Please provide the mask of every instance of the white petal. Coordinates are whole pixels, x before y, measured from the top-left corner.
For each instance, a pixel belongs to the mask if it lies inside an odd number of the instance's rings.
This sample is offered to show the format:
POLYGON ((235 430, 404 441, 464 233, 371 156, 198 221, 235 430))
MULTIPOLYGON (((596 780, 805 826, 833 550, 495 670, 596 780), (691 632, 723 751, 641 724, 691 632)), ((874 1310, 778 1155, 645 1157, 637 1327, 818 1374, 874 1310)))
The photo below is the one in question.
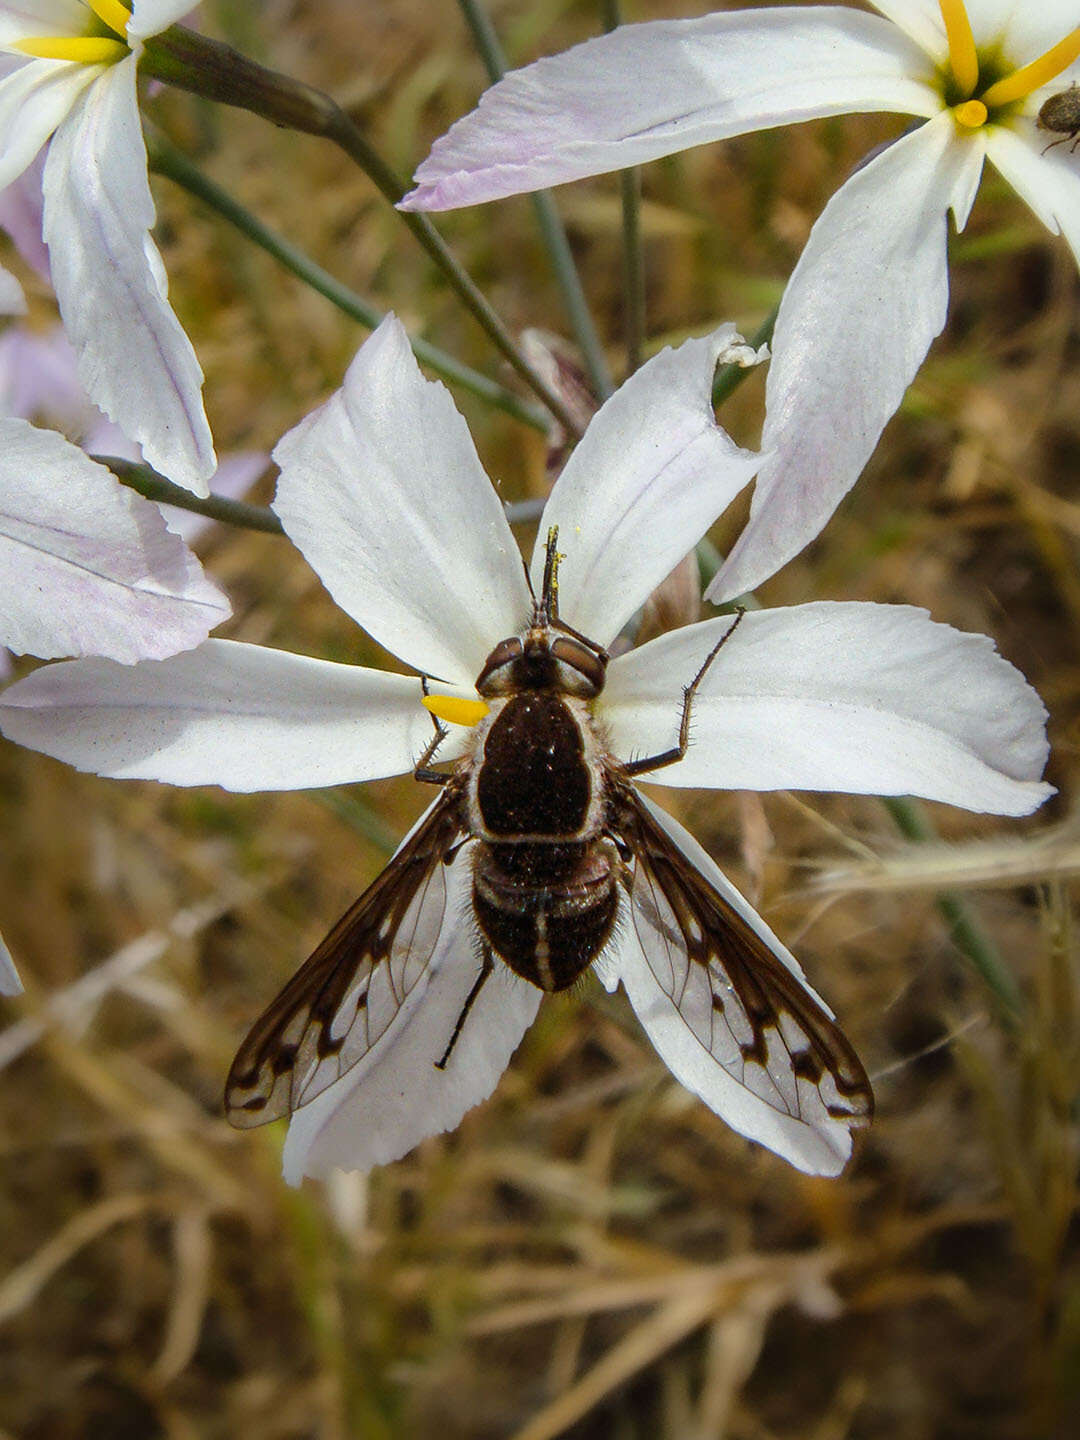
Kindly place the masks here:
MULTIPOLYGON (((602 963, 608 983, 615 974, 622 981, 633 1009, 660 1056, 676 1078, 737 1132, 765 1146, 808 1174, 838 1174, 851 1154, 852 1141, 848 1122, 830 1116, 814 1086, 798 1085, 800 1118, 769 1103, 715 1059, 653 973, 632 920, 622 924, 612 952, 602 963)), ((809 986, 796 960, 686 830, 662 809, 645 800, 647 807, 684 855, 740 914, 829 1016, 833 1014, 809 986)))
POLYGON ((46 36, 78 36, 86 33, 88 16, 86 6, 79 0, 5 0, 0 9, 0 44, 11 44, 27 38, 46 36))
MULTIPOLYGON (((693 705, 690 747, 684 760, 647 777, 661 784, 764 790, 780 788, 921 796, 979 811, 1020 815, 1029 813, 1054 792, 1039 780, 1046 760, 1045 711, 1036 693, 986 636, 966 634, 930 621, 925 612, 912 607, 822 602, 784 609, 748 611, 706 674, 693 705)), ((671 632, 611 662, 601 710, 615 753, 627 760, 664 751, 677 742, 683 690, 733 618, 727 616, 671 632)))
POLYGON ((465 423, 444 386, 423 378, 400 322, 390 314, 360 348, 339 391, 280 440, 273 454, 282 471, 273 505, 290 535, 340 606, 384 646, 421 671, 460 684, 474 681, 495 643, 522 629, 532 611, 521 558, 495 490, 483 471, 465 423))
POLYGON ((870 0, 874 7, 900 28, 937 64, 946 64, 948 57, 948 44, 938 0, 870 0))
POLYGON ((47 249, 42 238, 42 195, 41 184, 45 153, 39 152, 38 156, 15 181, 0 192, 0 228, 7 232, 24 262, 51 286, 47 249))
POLYGON ((998 126, 991 129, 987 141, 987 154, 995 166, 1053 233, 1061 233, 1080 263, 1080 172, 1073 157, 1068 155, 1068 143, 1042 155, 1047 139, 1045 133, 1033 130, 1022 133, 998 126))
POLYGON ((0 995, 7 996, 14 996, 22 993, 23 987, 10 953, 1 935, 0 937, 0 995))
POLYGON ((988 49, 998 45, 1008 67, 1020 67, 1046 52, 1080 22, 1080 15, 1075 0, 1023 0, 967 0, 967 10, 977 44, 988 49))
POLYGON ((748 525, 706 594, 712 600, 728 599, 755 588, 816 536, 859 475, 935 337, 944 326, 948 302, 947 211, 953 204, 964 217, 982 165, 982 140, 956 142, 952 116, 944 114, 894 144, 848 180, 832 198, 815 226, 783 296, 773 340, 762 447, 769 455, 757 478, 748 525))
POLYGON ((52 138, 44 172, 45 232, 60 311, 79 358, 79 374, 87 395, 141 445, 148 463, 175 482, 203 496, 216 465, 212 440, 201 399, 202 372, 190 343, 168 303, 161 260, 148 232, 155 221, 135 89, 135 58, 131 57, 104 72, 52 138))
POLYGON ((716 13, 696 19, 628 25, 507 76, 484 94, 476 110, 456 123, 416 171, 416 189, 403 201, 403 208, 437 210, 472 204, 630 166, 713 140, 825 115, 882 109, 928 116, 940 108, 927 59, 905 35, 880 18, 835 7, 779 8, 716 13))
POLYGON ((472 872, 467 851, 460 853, 446 873, 448 891, 444 926, 424 976, 416 982, 382 1037, 353 1069, 291 1117, 282 1159, 286 1181, 297 1185, 304 1175, 323 1176, 334 1167, 363 1170, 398 1159, 427 1137, 456 1127, 466 1112, 491 1094, 538 1008, 542 994, 498 961, 469 1011, 445 1069, 435 1067, 446 1050, 481 967, 469 904, 472 872))
POLYGON ((35 429, 23 420, 0 419, 0 570, 5 578, 0 603, 0 642, 16 651, 48 658, 64 655, 108 656, 128 664, 143 658, 160 658, 199 644, 231 612, 227 600, 180 538, 169 532, 156 506, 120 484, 113 475, 57 434, 35 429))
POLYGON ((0 266, 0 315, 13 316, 18 316, 26 313, 26 300, 21 286, 17 279, 7 270, 0 266))
POLYGON ((71 64, 63 61, 31 60, 0 80, 0 189, 4 189, 20 176, 73 107, 80 95, 100 74, 98 67, 71 64))
POLYGON ((132 40, 143 40, 157 34, 172 24, 182 19, 196 8, 197 0, 152 0, 133 0, 133 14, 127 28, 128 37, 132 40))
POLYGON ((635 373, 598 411, 557 481, 541 518, 531 569, 535 594, 541 592, 548 527, 558 526, 561 561, 558 574, 561 617, 600 645, 606 645, 658 584, 687 553, 755 473, 760 457, 739 448, 716 422, 710 397, 717 357, 740 338, 729 324, 707 337, 686 342, 676 350, 666 349, 635 373))
MULTIPOLYGON (((103 660, 72 661, 42 668, 0 694, 0 729, 8 738, 88 771, 118 778, 149 778, 182 785, 217 784, 234 791, 297 789, 364 780, 409 771, 433 734, 430 716, 421 706, 418 679, 224 640, 210 640, 194 651, 165 660, 125 667, 103 660)), ((452 756, 449 744, 439 755, 452 756)))

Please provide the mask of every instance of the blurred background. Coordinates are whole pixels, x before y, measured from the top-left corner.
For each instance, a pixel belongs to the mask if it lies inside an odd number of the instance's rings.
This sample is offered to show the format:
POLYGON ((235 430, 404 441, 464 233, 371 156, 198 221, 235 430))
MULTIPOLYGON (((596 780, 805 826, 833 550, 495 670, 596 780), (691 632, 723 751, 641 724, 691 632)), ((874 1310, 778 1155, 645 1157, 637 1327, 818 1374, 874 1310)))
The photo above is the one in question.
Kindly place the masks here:
MULTIPOLYGON (((673 792, 663 795, 802 959, 874 1077, 879 1117, 841 1180, 811 1180, 741 1139, 668 1077, 620 996, 589 982, 578 995, 547 1001, 492 1100, 396 1165, 291 1191, 278 1178, 283 1126, 239 1134, 223 1121, 220 1092, 231 1055, 253 1019, 385 860, 426 799, 410 779, 339 790, 250 796, 100 780, 0 742, 0 924, 27 987, 0 1020, 0 1434, 25 1440, 363 1437, 647 1437, 818 1440, 1076 1435, 1080 1408, 1080 1230, 1075 1219, 1080 1016, 1073 891, 1080 855, 1074 800, 1080 736, 1080 307, 1076 262, 989 169, 966 233, 953 237, 951 318, 859 484, 819 540, 762 590, 768 605, 824 598, 910 602, 961 628, 989 632, 1047 701, 1057 797, 1027 823, 927 807, 942 841, 913 846, 873 798, 673 792), (1019 1001, 1003 1005, 964 955, 936 897, 959 893, 1016 983, 1019 1001)), ((771 311, 824 202, 867 149, 902 130, 902 118, 852 117, 732 140, 650 165, 643 179, 650 350, 733 319, 749 336, 771 311)), ((204 172, 339 279, 454 355, 514 386, 507 369, 372 185, 333 146, 176 92, 157 91, 145 113, 204 172)), ((339 383, 364 331, 174 183, 155 180, 160 239, 175 303, 207 373, 206 400, 219 450, 265 449, 339 383)), ((404 176, 487 82, 452 0, 211 0, 197 22, 255 58, 333 93, 404 176)), ((331 604, 312 571, 283 538, 214 527, 200 550, 235 606, 225 635, 340 660, 394 665, 331 604)), ((439 227, 510 327, 569 328, 527 197, 438 218, 439 227)), ((609 176, 556 194, 612 368, 624 369, 619 181, 609 176)), ((458 391, 485 464, 508 500, 545 493, 545 437, 458 391)), ((563 48, 603 24, 595 0, 494 0, 490 11, 514 63, 563 48)), ((764 373, 754 373, 719 412, 743 444, 759 439, 764 373)), ((31 294, 30 325, 43 333, 56 320, 49 290, 4 249, 31 294)), ((626 0, 624 19, 703 12, 696 0, 626 0)), ((734 511, 712 533, 723 550, 742 521, 734 511)))

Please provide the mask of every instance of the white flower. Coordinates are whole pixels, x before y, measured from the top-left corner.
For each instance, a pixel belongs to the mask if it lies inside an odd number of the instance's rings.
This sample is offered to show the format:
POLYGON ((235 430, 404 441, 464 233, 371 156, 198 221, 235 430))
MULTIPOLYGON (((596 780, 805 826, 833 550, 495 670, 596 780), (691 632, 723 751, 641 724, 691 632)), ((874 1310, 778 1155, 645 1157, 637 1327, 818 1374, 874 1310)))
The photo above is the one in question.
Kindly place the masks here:
MULTIPOLYGON (((907 607, 826 603, 748 613, 707 674, 695 699, 691 745, 681 762, 655 773, 658 784, 819 790, 920 795, 984 811, 1025 815, 1046 799, 1044 712, 1038 698, 986 637, 964 635, 907 607)), ((275 506, 287 530, 340 605, 381 644, 479 711, 475 681, 494 646, 528 627, 535 606, 504 511, 445 388, 422 379, 401 324, 389 317, 359 351, 341 390, 285 437, 274 452, 282 472, 275 506)), ((8 737, 100 774, 249 790, 330 785, 411 771, 432 735, 419 679, 213 639, 187 655, 128 668, 93 659, 44 667, 0 696, 0 727, 8 737)), ((753 474, 759 458, 736 447, 714 420, 709 399, 715 364, 736 336, 729 327, 656 356, 600 409, 551 492, 540 528, 558 527, 560 617, 605 647, 753 474)), ((294 1113, 286 1146, 286 1176, 383 1163, 458 1121, 493 1088, 539 1004, 540 992, 501 964, 476 1001, 444 1071, 434 1066, 476 975, 477 950, 461 863, 447 867, 445 921, 425 976, 383 1020, 363 1060, 294 1113)), ((624 923, 597 968, 611 989, 622 980, 646 1029, 674 1074, 735 1126, 807 1170, 835 1173, 851 1149, 847 1125, 823 1113, 811 1122, 778 1113, 730 1075, 691 1034, 624 923)), ((611 660, 594 715, 615 757, 661 753, 676 741, 684 688, 731 622, 730 616, 687 626, 611 660)), ((802 984, 796 962, 680 826, 656 810, 658 823, 802 984)), ((456 726, 439 759, 466 753, 472 731, 456 726)), ((532 557, 532 588, 540 594, 545 548, 532 557)))
POLYGON ((179 484, 204 496, 215 467, 213 444, 201 399, 202 374, 196 356, 168 302, 164 266, 149 233, 155 219, 137 101, 136 69, 143 42, 191 9, 191 0, 134 0, 132 10, 115 0, 0 0, 0 48, 23 61, 0 81, 0 191, 17 179, 49 141, 44 171, 44 236, 49 249, 51 273, 63 321, 78 355, 80 379, 89 397, 141 445, 149 464, 179 484))
POLYGON ((198 644, 231 613, 228 601, 181 538, 170 530, 157 506, 122 485, 113 474, 55 432, 36 429, 21 418, 0 419, 0 646, 46 658, 62 656, 106 656, 123 664, 168 656, 198 644))
POLYGON ((445 210, 630 166, 701 143, 825 115, 884 109, 927 120, 860 168, 836 193, 817 222, 783 297, 774 337, 762 448, 768 455, 757 480, 749 524, 710 589, 712 599, 729 598, 752 588, 816 536, 860 472, 947 315, 947 212, 965 225, 987 156, 1045 223, 1080 255, 1080 156, 1036 124, 1044 101, 1080 78, 1080 11, 1075 0, 966 0, 875 0, 884 18, 833 6, 761 9, 626 26, 509 75, 484 95, 476 111, 455 124, 419 168, 406 208, 445 210))

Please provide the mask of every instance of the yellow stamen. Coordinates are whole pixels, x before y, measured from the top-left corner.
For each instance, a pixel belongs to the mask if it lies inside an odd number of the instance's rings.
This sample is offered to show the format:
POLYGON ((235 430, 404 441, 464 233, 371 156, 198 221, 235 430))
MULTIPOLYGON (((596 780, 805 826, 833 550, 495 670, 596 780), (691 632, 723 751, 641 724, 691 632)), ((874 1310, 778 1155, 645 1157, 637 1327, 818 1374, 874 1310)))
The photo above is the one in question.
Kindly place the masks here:
POLYGON ((119 36, 125 35, 127 25, 131 18, 132 12, 130 7, 125 5, 119 0, 85 0, 90 8, 102 21, 106 25, 119 36))
POLYGON ((488 714, 490 707, 485 701, 446 695, 426 695, 421 698, 422 705, 437 718, 453 724, 469 727, 474 726, 488 714))
POLYGON ((1053 80, 1080 56, 1080 27, 1077 27, 1042 56, 989 87, 982 98, 988 106, 993 107, 1008 104, 1024 97, 1053 80))
POLYGON ((974 39, 964 0, 938 0, 948 39, 950 66, 957 85, 966 96, 974 91, 979 75, 979 63, 974 39))
POLYGON ((12 48, 35 58, 66 60, 86 64, 110 63, 120 60, 130 53, 128 45, 123 41, 106 37, 85 36, 81 37, 52 37, 30 38, 13 42, 12 48))
POLYGON ((979 100, 969 100, 953 107, 953 114, 956 121, 962 126, 973 129, 979 128, 986 123, 988 116, 987 106, 979 100))

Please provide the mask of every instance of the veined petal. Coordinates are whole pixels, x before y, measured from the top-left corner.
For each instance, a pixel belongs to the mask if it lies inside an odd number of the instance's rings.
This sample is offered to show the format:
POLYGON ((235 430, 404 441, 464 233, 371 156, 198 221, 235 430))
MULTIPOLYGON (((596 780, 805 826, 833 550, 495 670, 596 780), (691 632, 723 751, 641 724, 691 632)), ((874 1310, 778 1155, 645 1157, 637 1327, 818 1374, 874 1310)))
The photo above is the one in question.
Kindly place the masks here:
POLYGON ((23 987, 10 953, 1 935, 0 937, 0 995, 7 996, 14 996, 22 993, 23 987))
POLYGON ((710 394, 717 358, 740 338, 729 324, 710 335, 661 352, 627 380, 596 414, 558 479, 543 512, 531 566, 533 589, 541 593, 547 528, 559 526, 559 595, 562 618, 601 645, 606 645, 664 577, 683 558, 756 471, 761 457, 738 447, 715 421, 710 394))
POLYGON ((713 13, 696 19, 628 25, 510 74, 484 94, 476 110, 454 124, 415 173, 416 188, 401 204, 406 209, 451 209, 631 166, 709 141, 825 115, 880 109, 928 116, 941 108, 925 56, 901 31, 876 17, 835 6, 713 13))
MULTIPOLYGON (((849 1121, 830 1114, 815 1086, 800 1083, 786 1051, 778 1059, 790 1085, 797 1086, 800 1114, 786 1113, 737 1079, 737 1066, 721 1064, 659 981, 642 946, 634 920, 624 916, 608 953, 594 967, 609 990, 620 979, 644 1031, 675 1078, 739 1133, 763 1145, 806 1173, 832 1175, 841 1172, 853 1148, 849 1121)), ((796 960, 688 832, 667 813, 644 797, 643 802, 677 847, 733 907, 831 1018, 832 1012, 808 985, 796 960)))
POLYGON ((20 176, 73 107, 80 95, 101 73, 97 66, 72 66, 65 62, 49 60, 30 60, 0 79, 0 190, 6 188, 20 176))
POLYGON ((127 35, 131 41, 144 40, 160 32, 192 12, 199 0, 164 0, 133 0, 133 11, 132 18, 127 27, 127 35))
POLYGON ((144 658, 160 658, 199 644, 231 611, 227 600, 180 538, 169 531, 157 507, 120 484, 112 474, 54 432, 35 429, 21 419, 0 419, 0 571, 4 578, 0 607, 0 642, 15 651, 47 658, 66 655, 108 656, 127 665, 144 658))
POLYGON ((987 154, 995 166, 1053 233, 1061 233, 1080 263, 1080 172, 1073 157, 1068 155, 1068 143, 1044 154, 1040 153, 1047 141, 1042 132, 1019 133, 1001 126, 991 127, 987 140, 987 154))
POLYGON ((944 64, 948 58, 948 47, 939 0, 870 0, 871 4, 905 33, 937 64, 944 64))
POLYGON ((79 375, 87 395, 141 445, 148 463, 180 485, 204 497, 216 464, 212 439, 201 399, 202 373, 193 349, 168 302, 163 267, 149 233, 155 219, 135 90, 135 60, 133 56, 100 75, 79 106, 58 129, 50 146, 44 173, 44 228, 60 312, 79 358, 79 375))
POLYGON ((272 455, 282 469, 274 505, 288 532, 340 606, 384 646, 421 671, 458 684, 472 684, 494 645, 526 624, 532 609, 520 554, 495 491, 482 468, 467 427, 444 386, 423 378, 400 322, 390 314, 360 348, 339 391, 280 440, 272 455))
MULTIPOLYGON (((1054 792, 1039 780, 1047 755, 1044 706, 1020 673, 997 653, 989 637, 966 634, 930 621, 925 611, 903 606, 821 602, 791 608, 748 612, 703 679, 693 704, 690 747, 684 760, 647 777, 659 784, 762 790, 782 788, 928 797, 977 811, 1019 815, 1030 813, 1054 792)), ((601 710, 615 753, 625 760, 663 751, 677 743, 683 689, 733 619, 727 615, 666 634, 611 662, 601 710)))
POLYGON ((960 140, 950 114, 944 114, 899 140, 856 174, 832 197, 815 226, 782 298, 773 341, 762 448, 768 455, 756 481, 749 522, 706 594, 713 600, 732 598, 759 585, 817 535, 858 477, 933 340, 944 326, 948 304, 947 211, 954 206, 962 225, 980 172, 985 145, 982 130, 960 140))
POLYGON ((78 36, 86 33, 88 14, 86 6, 79 0, 4 0, 0 10, 0 45, 13 44, 23 39, 44 35, 78 36))
POLYGON ((367 1054, 340 1079, 292 1115, 283 1153, 284 1178, 295 1186, 305 1175, 324 1176, 334 1167, 361 1171, 398 1159, 426 1137, 454 1128, 468 1110, 490 1096, 539 1006, 542 993, 497 961, 469 1010, 445 1068, 435 1066, 446 1051, 480 971, 480 956, 470 916, 471 866, 461 854, 455 864, 444 868, 447 891, 443 927, 426 970, 403 999, 397 1014, 367 1054))
MULTIPOLYGON (((418 679, 224 640, 209 640, 197 649, 167 660, 126 667, 104 660, 79 660, 43 667, 0 694, 0 729, 8 738, 88 771, 117 778, 147 778, 180 785, 217 784, 237 792, 307 788, 370 779, 409 771, 432 736, 431 719, 421 706, 418 679)), ((439 755, 453 755, 449 741, 439 755)))

